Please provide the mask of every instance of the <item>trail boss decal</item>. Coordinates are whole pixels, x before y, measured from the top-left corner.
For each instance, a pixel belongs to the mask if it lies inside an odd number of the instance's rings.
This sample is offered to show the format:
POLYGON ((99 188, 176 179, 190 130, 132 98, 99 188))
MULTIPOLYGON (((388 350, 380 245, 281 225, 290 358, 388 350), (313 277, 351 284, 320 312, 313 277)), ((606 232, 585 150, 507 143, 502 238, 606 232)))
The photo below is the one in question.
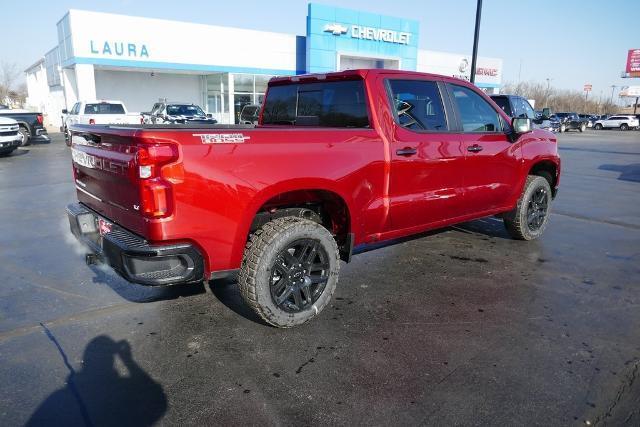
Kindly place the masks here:
POLYGON ((251 138, 241 133, 217 133, 215 134, 191 134, 194 136, 200 137, 202 144, 214 144, 237 143, 242 143, 251 138))

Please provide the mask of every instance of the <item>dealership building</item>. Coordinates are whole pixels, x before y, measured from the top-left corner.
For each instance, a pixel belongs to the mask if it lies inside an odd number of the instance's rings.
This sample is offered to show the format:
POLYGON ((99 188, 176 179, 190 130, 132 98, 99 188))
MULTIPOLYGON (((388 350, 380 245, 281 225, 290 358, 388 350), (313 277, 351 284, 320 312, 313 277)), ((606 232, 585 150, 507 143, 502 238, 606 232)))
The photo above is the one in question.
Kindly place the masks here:
MULTIPOLYGON (((356 68, 390 68, 435 73, 469 79, 471 59, 468 55, 419 49, 419 23, 414 20, 310 3, 306 19, 306 35, 297 35, 76 10, 70 10, 57 24, 57 45, 25 71, 28 93, 27 104, 45 113, 48 126, 60 126, 60 110, 82 100, 107 99, 122 100, 130 112, 148 111, 154 103, 161 99, 199 104, 221 123, 233 123, 244 105, 261 103, 269 80, 272 76, 330 72, 356 68)), ((502 76, 502 59, 479 57, 476 72, 476 85, 491 93, 499 89, 502 76)))

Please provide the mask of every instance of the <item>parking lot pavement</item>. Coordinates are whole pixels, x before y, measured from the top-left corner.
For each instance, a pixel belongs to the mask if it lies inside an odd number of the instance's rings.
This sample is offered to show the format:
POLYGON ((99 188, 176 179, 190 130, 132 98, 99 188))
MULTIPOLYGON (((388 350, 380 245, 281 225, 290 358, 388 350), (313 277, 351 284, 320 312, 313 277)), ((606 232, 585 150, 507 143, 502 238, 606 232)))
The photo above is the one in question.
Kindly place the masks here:
POLYGON ((64 213, 65 205, 74 200, 69 151, 58 134, 51 144, 36 144, 0 160, 0 410, 0 425, 47 424, 252 424, 444 424, 541 425, 640 422, 640 132, 590 131, 558 135, 563 165, 561 188, 547 232, 540 240, 528 243, 510 240, 496 218, 476 221, 355 257, 351 264, 344 265, 333 303, 316 319, 296 329, 280 330, 263 325, 244 307, 234 283, 226 282, 178 288, 146 288, 125 283, 108 272, 85 266, 81 252, 70 243, 64 213))

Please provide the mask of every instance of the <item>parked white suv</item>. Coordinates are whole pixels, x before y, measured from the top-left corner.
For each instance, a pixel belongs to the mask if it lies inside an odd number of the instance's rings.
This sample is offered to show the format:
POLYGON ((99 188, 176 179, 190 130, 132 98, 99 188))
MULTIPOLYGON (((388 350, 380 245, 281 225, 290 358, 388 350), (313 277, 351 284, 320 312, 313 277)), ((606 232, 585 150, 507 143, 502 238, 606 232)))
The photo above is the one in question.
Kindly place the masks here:
POLYGON ((17 121, 11 118, 0 117, 0 157, 7 156, 21 145, 22 139, 17 121))
POLYGON ((93 100, 89 101, 84 101, 75 103, 71 110, 62 109, 62 113, 64 118, 64 127, 65 137, 67 140, 67 144, 71 144, 68 140, 69 132, 69 127, 76 124, 93 124, 97 125, 118 124, 140 124, 141 117, 139 113, 128 113, 126 108, 121 101, 113 100, 93 100))
POLYGON ((626 130, 635 128, 640 126, 640 122, 635 116, 621 115, 615 115, 603 120, 597 120, 594 125, 594 129, 598 130, 610 128, 618 128, 621 130, 626 130))

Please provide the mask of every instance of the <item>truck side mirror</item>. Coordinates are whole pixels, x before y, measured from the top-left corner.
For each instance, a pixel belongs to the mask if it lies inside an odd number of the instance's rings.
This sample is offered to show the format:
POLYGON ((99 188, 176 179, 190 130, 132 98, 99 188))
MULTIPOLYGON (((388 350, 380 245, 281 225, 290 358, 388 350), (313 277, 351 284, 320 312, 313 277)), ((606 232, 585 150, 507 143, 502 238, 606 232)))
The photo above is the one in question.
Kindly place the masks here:
POLYGON ((512 120, 512 124, 513 132, 517 135, 525 134, 526 133, 531 132, 531 119, 527 118, 521 118, 517 117, 512 120))
POLYGON ((543 108, 542 112, 542 116, 544 119, 548 119, 551 115, 551 113, 550 108, 543 108))
POLYGON ((68 114, 68 110, 66 109, 62 109, 61 112, 63 114, 68 114))

